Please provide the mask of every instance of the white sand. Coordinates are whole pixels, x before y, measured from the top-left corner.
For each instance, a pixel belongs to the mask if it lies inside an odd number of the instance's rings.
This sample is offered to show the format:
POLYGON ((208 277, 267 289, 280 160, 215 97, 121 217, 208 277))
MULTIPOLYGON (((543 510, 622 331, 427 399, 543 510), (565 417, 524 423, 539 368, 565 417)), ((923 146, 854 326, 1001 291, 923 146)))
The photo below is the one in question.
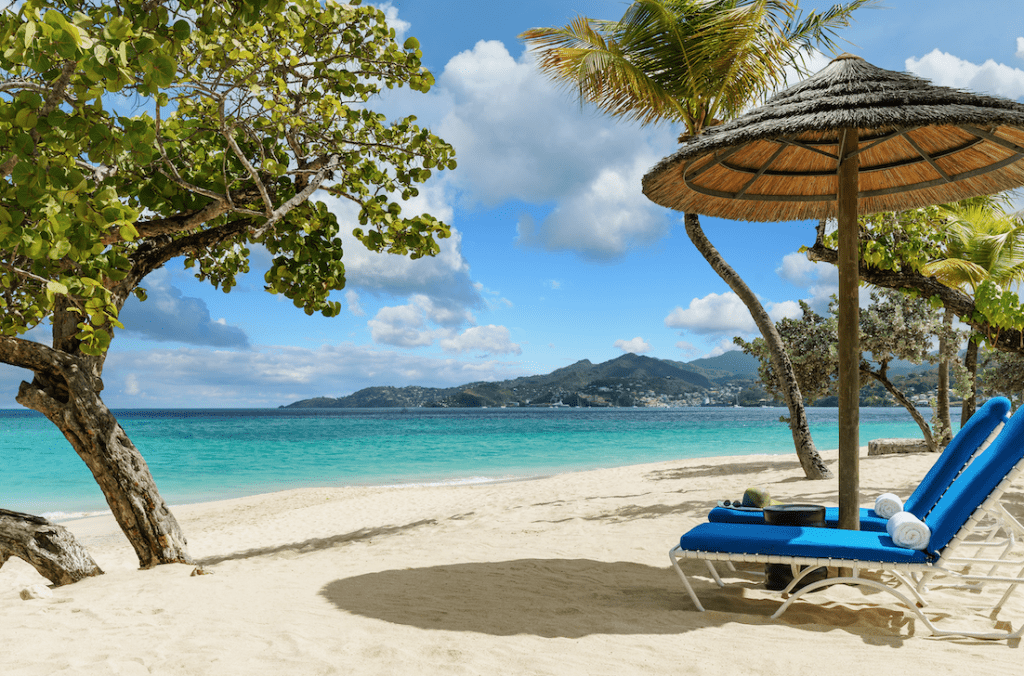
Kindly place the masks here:
MULTIPOLYGON (((130 548, 109 516, 68 522, 107 574, 55 590, 51 599, 21 601, 19 590, 44 581, 27 564, 13 559, 0 570, 0 673, 5 676, 75 674, 547 674, 558 675, 705 674, 747 676, 755 674, 1018 674, 1024 662, 1019 643, 929 638, 927 630, 890 595, 839 586, 807 596, 776 622, 769 618, 781 601, 748 570, 729 575, 726 589, 716 588, 699 562, 683 562, 709 612, 695 612, 666 555, 680 534, 703 520, 717 500, 739 496, 746 486, 762 485, 784 501, 835 504, 836 481, 805 482, 794 456, 750 456, 680 461, 568 474, 524 482, 448 487, 306 489, 175 508, 195 556, 212 575, 189 577, 193 567, 174 565, 141 572, 130 548)), ((861 484, 866 506, 885 490, 907 496, 935 456, 862 457, 861 484)), ((974 608, 991 596, 939 589, 929 596, 931 618, 963 617, 982 628, 991 627, 987 612, 974 608)), ((1000 615, 1015 627, 1024 621, 1024 593, 1019 593, 1000 615)), ((1014 513, 1024 511, 1022 493, 1012 492, 1008 500, 1014 513)), ((834 468, 835 452, 824 454, 834 468)))

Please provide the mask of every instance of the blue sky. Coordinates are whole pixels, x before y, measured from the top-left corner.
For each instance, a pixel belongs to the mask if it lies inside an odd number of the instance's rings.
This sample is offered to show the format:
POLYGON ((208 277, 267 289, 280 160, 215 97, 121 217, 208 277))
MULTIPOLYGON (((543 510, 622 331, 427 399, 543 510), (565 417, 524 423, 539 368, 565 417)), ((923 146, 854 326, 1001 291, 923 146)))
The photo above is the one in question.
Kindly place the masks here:
MULTIPOLYGON (((176 261, 145 279, 149 301, 127 305, 106 365, 104 399, 112 407, 274 407, 313 396, 341 396, 371 385, 445 386, 547 372, 585 358, 597 363, 630 351, 684 362, 730 349, 733 335, 753 336, 754 327, 744 308, 690 244, 678 214, 652 204, 641 194, 640 179, 657 161, 676 150, 679 130, 670 126, 642 128, 613 121, 584 106, 541 76, 516 35, 533 26, 563 25, 578 15, 618 19, 627 5, 619 0, 495 0, 395 0, 384 6, 402 37, 416 36, 438 84, 428 95, 400 91, 375 104, 392 117, 411 113, 456 147, 460 167, 435 179, 407 209, 427 211, 454 226, 438 257, 415 261, 371 254, 346 235, 347 288, 334 295, 345 308, 339 318, 308 317, 285 299, 264 293, 262 278, 270 257, 254 250, 251 273, 228 295, 197 281, 176 261)), ((855 24, 843 33, 849 51, 880 67, 913 72, 940 84, 1022 100, 1024 93, 1024 22, 1019 1, 887 0, 888 7, 860 10, 855 24)), ((820 306, 834 290, 835 270, 809 263, 796 250, 813 241, 813 223, 754 224, 703 218, 704 231, 776 318, 796 311, 799 298, 820 306)), ((13 407, 18 384, 30 373, 0 365, 0 407, 13 407)), ((356 226, 353 210, 328 197, 346 231, 356 226)), ((822 9, 832 3, 803 1, 801 7, 822 9)), ((46 340, 46 331, 38 328, 29 337, 46 340)), ((814 61, 817 70, 829 60, 822 55, 814 61)))

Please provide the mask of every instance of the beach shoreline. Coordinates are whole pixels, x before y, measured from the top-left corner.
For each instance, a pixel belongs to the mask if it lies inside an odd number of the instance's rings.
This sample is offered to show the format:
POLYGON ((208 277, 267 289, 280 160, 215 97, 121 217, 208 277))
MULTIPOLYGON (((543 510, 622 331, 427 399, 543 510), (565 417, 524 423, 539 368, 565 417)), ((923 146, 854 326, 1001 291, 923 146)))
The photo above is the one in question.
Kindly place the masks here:
MULTIPOLYGON (((794 674, 819 672, 823 663, 835 674, 944 672, 1011 673, 1019 667, 1019 643, 928 638, 928 631, 891 596, 836 586, 803 599, 778 621, 769 618, 782 600, 760 584, 756 570, 739 570, 723 590, 716 587, 698 562, 683 562, 709 612, 697 613, 668 562, 667 552, 682 533, 702 521, 717 500, 739 497, 746 486, 763 486, 780 500, 835 505, 836 480, 805 481, 794 454, 689 459, 560 474, 523 481, 441 486, 307 488, 173 507, 195 559, 208 575, 191 576, 194 566, 174 565, 141 571, 130 547, 108 514, 65 522, 107 574, 53 590, 52 598, 23 601, 19 590, 44 581, 26 563, 12 559, 0 569, 0 660, 4 674, 571 674, 696 673, 794 674)), ((884 491, 907 496, 934 460, 935 455, 865 456, 861 460, 862 505, 884 491)), ((930 596, 935 610, 991 626, 975 595, 942 589, 930 596)), ((1024 619, 1024 599, 1013 596, 1000 616, 1016 626, 1024 619)), ((1007 501, 1016 509, 1024 507, 1020 486, 1007 501)), ((837 452, 827 450, 822 456, 834 469, 837 452)))

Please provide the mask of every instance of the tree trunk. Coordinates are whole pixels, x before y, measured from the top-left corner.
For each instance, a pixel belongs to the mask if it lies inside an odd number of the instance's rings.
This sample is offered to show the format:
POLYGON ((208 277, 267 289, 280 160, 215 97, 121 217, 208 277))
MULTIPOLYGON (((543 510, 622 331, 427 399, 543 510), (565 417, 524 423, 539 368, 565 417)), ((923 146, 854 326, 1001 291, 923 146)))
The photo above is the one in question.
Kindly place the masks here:
MULTIPOLYGON (((862 373, 870 376, 882 384, 885 389, 908 411, 921 430, 923 436, 929 451, 934 452, 940 450, 937 446, 928 423, 918 411, 912 402, 899 390, 888 379, 883 372, 875 372, 868 369, 862 369, 862 373)), ((943 442, 943 447, 948 444, 948 440, 943 442)))
POLYGON ((178 524, 159 494, 146 462, 99 396, 102 383, 81 360, 73 356, 57 352, 50 368, 60 374, 60 380, 37 371, 35 380, 30 384, 23 381, 16 399, 21 405, 42 413, 59 428, 88 467, 102 490, 114 517, 134 548, 142 569, 165 563, 193 563, 186 549, 187 542, 178 524))
POLYGON ((88 577, 104 574, 84 547, 79 544, 70 531, 41 517, 0 509, 0 568, 11 555, 23 559, 35 568, 39 574, 51 581, 56 586, 67 585, 88 577))
POLYGON ((715 271, 729 286, 749 310, 768 347, 772 366, 780 381, 779 385, 790 413, 789 423, 797 455, 807 479, 825 479, 833 477, 832 473, 824 463, 817 451, 810 433, 802 398, 792 365, 773 322, 754 294, 709 241, 700 226, 697 214, 686 213, 684 219, 686 231, 691 241, 715 271))
POLYGON ((976 409, 977 393, 977 373, 979 345, 977 339, 972 336, 968 342, 965 357, 965 366, 969 380, 969 390, 963 402, 961 420, 961 427, 963 427, 973 415, 976 409))
POLYGON ((943 448, 952 438, 952 433, 949 402, 949 383, 950 349, 948 336, 952 334, 953 314, 950 310, 946 309, 943 316, 944 328, 939 340, 939 356, 936 416, 940 428, 935 431, 939 437, 939 443, 943 448))

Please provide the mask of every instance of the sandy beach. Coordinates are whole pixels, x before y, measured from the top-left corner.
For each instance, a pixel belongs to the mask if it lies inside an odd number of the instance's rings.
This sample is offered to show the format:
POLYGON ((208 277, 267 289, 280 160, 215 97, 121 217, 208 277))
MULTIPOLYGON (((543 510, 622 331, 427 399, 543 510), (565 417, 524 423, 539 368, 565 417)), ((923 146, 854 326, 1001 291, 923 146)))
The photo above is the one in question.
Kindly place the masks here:
MULTIPOLYGON (((0 672, 6 675, 265 674, 708 674, 1007 674, 1021 671, 1020 643, 934 637, 890 595, 838 586, 808 596, 779 620, 769 619, 780 602, 778 594, 764 589, 754 567, 729 574, 726 588, 717 589, 699 562, 683 562, 709 612, 696 613, 668 560, 668 549, 720 499, 740 496, 745 487, 758 484, 783 501, 835 504, 836 480, 806 482, 793 455, 698 459, 565 474, 535 480, 483 485, 381 488, 311 488, 174 508, 196 558, 210 575, 190 576, 193 566, 175 565, 140 572, 130 547, 109 516, 65 523, 89 549, 107 574, 55 590, 51 599, 21 600, 20 590, 46 581, 19 559, 0 568, 0 672)), ((935 459, 933 455, 867 457, 862 451, 861 484, 865 507, 882 491, 907 496, 935 459)), ((930 594, 930 618, 962 618, 983 628, 991 626, 983 594, 938 589, 930 594)), ((1024 619, 1024 594, 1018 593, 999 616, 1017 628, 1024 619)), ((1007 496, 1012 513, 1024 512, 1022 486, 1007 496)), ((834 468, 836 453, 822 454, 834 468)))

